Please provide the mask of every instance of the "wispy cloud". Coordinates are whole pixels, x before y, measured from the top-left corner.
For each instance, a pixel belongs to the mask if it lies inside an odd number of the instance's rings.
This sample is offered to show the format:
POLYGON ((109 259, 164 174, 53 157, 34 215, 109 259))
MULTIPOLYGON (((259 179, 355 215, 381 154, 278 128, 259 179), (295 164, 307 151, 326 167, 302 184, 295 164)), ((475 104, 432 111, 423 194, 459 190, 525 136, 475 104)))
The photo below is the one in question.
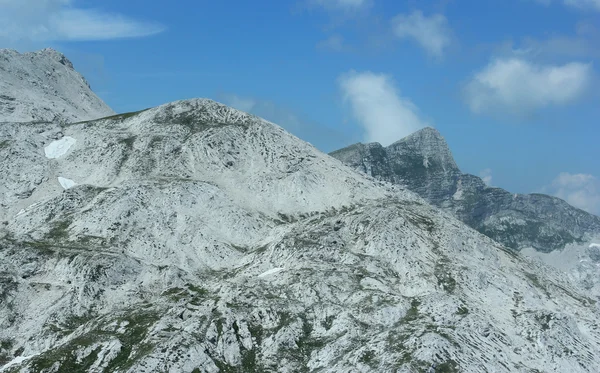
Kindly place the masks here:
POLYGON ((496 56, 505 58, 512 57, 523 57, 540 62, 554 62, 567 59, 571 60, 576 59, 596 59, 600 58, 600 32, 595 25, 588 22, 578 22, 573 33, 567 34, 553 34, 545 38, 540 38, 525 36, 517 42, 508 41, 498 46, 494 52, 496 56))
POLYGON ((592 9, 598 11, 600 11, 600 0, 564 0, 565 4, 576 8, 585 9, 592 9))
POLYGON ((483 169, 485 170, 480 171, 479 175, 480 177, 487 186, 492 186, 492 170, 489 168, 483 169))
POLYGON ((472 112, 479 113, 501 111, 516 114, 522 114, 551 105, 564 105, 572 102, 581 97, 588 87, 593 75, 591 64, 575 63, 575 62, 562 65, 545 65, 535 64, 519 58, 509 58, 494 60, 482 70, 474 74, 465 88, 465 99, 472 112))
POLYGON ((316 47, 321 50, 327 50, 331 51, 340 52, 347 48, 344 42, 344 38, 338 34, 334 34, 336 35, 332 35, 326 39, 319 42, 316 47))
POLYGON ((0 40, 12 43, 21 41, 26 42, 68 41, 101 40, 124 38, 133 38, 153 35, 164 31, 164 27, 156 23, 140 21, 117 13, 111 13, 96 9, 86 9, 76 6, 75 0, 0 0, 0 40))
MULTIPOLYGON (((225 95, 225 103, 230 106, 238 110, 243 111, 248 113, 252 113, 257 106, 259 102, 255 99, 246 97, 242 97, 235 95, 225 95)), ((272 111, 275 105, 269 104, 269 110, 272 111)))
POLYGON ((406 136, 428 125, 419 116, 417 107, 409 100, 400 96, 399 90, 397 89, 391 76, 384 74, 379 74, 371 72, 359 72, 351 71, 342 75, 338 80, 344 99, 350 106, 354 117, 364 129, 365 133, 364 140, 368 142, 378 142, 385 146, 406 136))
POLYGON ((592 175, 588 174, 573 174, 565 172, 560 174, 553 180, 552 184, 544 189, 544 191, 563 199, 572 205, 581 209, 600 216, 600 180, 592 175))
POLYGON ((328 10, 345 11, 355 11, 366 8, 371 4, 370 0, 308 0, 308 4, 313 7, 316 6, 321 7, 328 10))
POLYGON ((582 10, 593 10, 600 11, 600 0, 533 0, 540 4, 548 6, 554 2, 562 3, 570 7, 582 10))
POLYGON ((428 17, 424 15, 421 11, 417 10, 409 14, 400 14, 392 19, 392 25, 395 36, 401 39, 413 39, 429 54, 436 57, 441 57, 446 49, 451 43, 451 34, 447 19, 441 14, 435 14, 428 17))
POLYGON ((312 144, 319 149, 326 152, 332 151, 343 147, 358 140, 343 132, 316 122, 309 119, 286 107, 271 101, 253 97, 248 97, 231 94, 221 95, 221 101, 226 104, 239 110, 253 114, 270 121, 282 127, 296 136, 312 144))

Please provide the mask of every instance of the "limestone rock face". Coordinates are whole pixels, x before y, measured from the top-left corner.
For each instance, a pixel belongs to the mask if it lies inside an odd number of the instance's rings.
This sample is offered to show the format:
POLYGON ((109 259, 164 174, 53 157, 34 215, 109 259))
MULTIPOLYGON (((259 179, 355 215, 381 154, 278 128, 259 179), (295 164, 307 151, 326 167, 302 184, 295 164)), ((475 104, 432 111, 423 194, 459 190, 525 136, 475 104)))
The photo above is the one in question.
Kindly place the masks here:
MULTIPOLYGON (((0 369, 4 372, 213 372, 236 371, 411 372, 435 363, 447 372, 517 372, 542 371, 581 372, 600 371, 600 311, 596 302, 571 285, 567 276, 544 265, 530 261, 486 237, 402 187, 369 178, 266 121, 209 100, 199 99, 176 102, 140 112, 80 123, 0 123, 2 225, 0 229, 0 369)), ((419 163, 426 169, 456 172, 452 158, 434 155, 419 163)), ((411 167, 409 163, 382 161, 376 167, 411 167)))
MULTIPOLYGON (((31 75, 31 82, 3 90, 0 127, 0 372, 34 373, 79 372, 407 372, 422 371, 434 362, 444 372, 600 372, 600 298, 571 285, 570 276, 515 252, 482 235, 414 193, 420 177, 436 189, 420 188, 426 199, 451 197, 457 201, 476 190, 488 191, 479 180, 460 173, 439 133, 429 130, 385 149, 377 145, 356 146, 361 152, 347 151, 347 158, 377 178, 360 173, 266 121, 207 99, 182 100, 140 112, 104 117, 108 110, 92 105, 94 96, 60 93, 62 88, 47 88, 42 76, 31 75), (467 190, 458 192, 459 181, 467 190)), ((2 50, 1 58, 31 62, 30 74, 39 74, 38 57, 59 71, 47 70, 65 87, 86 87, 64 56, 49 50, 28 56, 2 50)), ((596 245, 581 251, 596 259, 596 245)))
POLYGON ((446 142, 436 129, 425 128, 385 148, 378 144, 356 144, 330 154, 349 166, 377 179, 405 186, 410 190, 415 192, 432 204, 449 212, 468 225, 495 240, 515 250, 531 247, 543 253, 565 248, 567 244, 584 242, 600 232, 600 218, 576 208, 557 198, 541 194, 522 195, 510 193, 500 188, 488 187, 479 177, 461 173, 454 160, 446 142))
POLYGON ((62 54, 52 49, 46 49, 36 52, 20 54, 16 51, 7 49, 0 49, 0 122, 29 122, 36 121, 47 122, 54 121, 63 123, 90 120, 115 114, 106 104, 93 93, 88 83, 74 68, 72 63, 62 54))

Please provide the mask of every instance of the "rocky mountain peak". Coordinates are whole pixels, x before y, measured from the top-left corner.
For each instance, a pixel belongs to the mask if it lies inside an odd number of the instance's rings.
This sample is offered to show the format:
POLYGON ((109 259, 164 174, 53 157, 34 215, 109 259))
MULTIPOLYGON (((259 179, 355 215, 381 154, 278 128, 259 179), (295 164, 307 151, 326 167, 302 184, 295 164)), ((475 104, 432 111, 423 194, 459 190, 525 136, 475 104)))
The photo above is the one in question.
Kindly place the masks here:
POLYGON ((394 143, 387 148, 390 156, 393 157, 395 162, 403 165, 407 164, 411 167, 430 169, 439 169, 446 172, 458 172, 459 170, 446 141, 440 133, 435 129, 431 127, 426 127, 394 143))
POLYGON ((91 89, 89 84, 82 75, 75 70, 72 62, 61 53, 51 48, 47 48, 39 51, 22 54, 14 50, 6 49, 0 50, 0 122, 28 122, 35 121, 48 122, 53 121, 65 123, 95 119, 115 114, 91 89))
MULTIPOLYGON (((266 120, 203 98, 171 103, 147 110, 70 123, 0 123, 0 372, 23 373, 76 372, 304 372, 417 372, 437 363, 436 372, 525 372, 530 370, 583 373, 600 371, 599 297, 589 298, 557 271, 528 261, 430 205, 411 191, 365 177, 266 120)), ((365 167, 367 173, 404 182, 423 181, 432 189, 455 171, 439 172, 452 163, 438 164, 444 141, 428 129, 399 145, 395 153, 379 144, 357 144, 336 153, 365 167)), ((39 85, 53 84, 59 105, 72 104, 76 115, 88 104, 84 96, 69 95, 65 87, 85 87, 74 83, 79 75, 50 50, 32 58, 11 57, 9 78, 27 80, 0 92, 19 109, 23 99, 49 99, 39 85)), ((461 193, 453 192, 457 201, 468 200, 469 186, 460 178, 461 193)))
POLYGON ((544 195, 526 195, 514 194, 499 188, 489 188, 479 177, 462 173, 454 160, 448 145, 443 137, 436 129, 427 127, 412 134, 383 149, 379 146, 378 151, 367 151, 365 146, 355 145, 330 153, 345 164, 376 178, 406 186, 436 206, 446 209, 468 225, 509 247, 516 249, 532 247, 541 252, 547 252, 563 248, 568 244, 576 242, 584 242, 587 236, 600 232, 600 218, 575 208, 556 198, 544 195))
POLYGON ((52 48, 46 48, 37 52, 29 53, 32 58, 49 58, 54 60, 61 64, 70 68, 74 70, 74 67, 72 63, 65 55, 58 51, 52 48))
POLYGON ((148 116, 153 118, 158 121, 166 121, 183 124, 190 123, 209 123, 213 125, 239 125, 248 124, 249 121, 256 121, 265 122, 257 117, 230 107, 210 99, 204 98, 195 98, 176 101, 148 110, 148 116))

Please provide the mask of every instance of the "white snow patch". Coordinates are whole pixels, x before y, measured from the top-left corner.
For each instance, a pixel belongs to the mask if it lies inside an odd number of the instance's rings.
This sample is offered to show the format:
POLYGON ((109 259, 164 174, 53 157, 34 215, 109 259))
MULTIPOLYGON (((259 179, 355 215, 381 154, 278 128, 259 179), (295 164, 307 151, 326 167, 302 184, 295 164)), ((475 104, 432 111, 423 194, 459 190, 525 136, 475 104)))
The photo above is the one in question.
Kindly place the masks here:
POLYGON ((67 153, 72 146, 76 143, 76 139, 66 136, 58 140, 54 141, 44 148, 45 154, 48 159, 55 159, 59 158, 67 153))
POLYGON ((66 178, 60 177, 58 177, 58 181, 62 187, 66 190, 67 189, 69 189, 77 185, 74 181, 66 178))
POLYGON ((3 372, 12 367, 20 364, 25 361, 26 361, 40 354, 33 354, 35 355, 25 356, 26 357, 22 356, 17 357, 2 367, 0 367, 0 373, 3 372))
POLYGON ((589 245, 589 248, 600 248, 600 244, 592 243, 589 245))
POLYGON ((260 278, 265 277, 269 275, 277 273, 285 269, 283 268, 277 267, 279 268, 274 268, 266 271, 259 275, 257 276, 260 278))

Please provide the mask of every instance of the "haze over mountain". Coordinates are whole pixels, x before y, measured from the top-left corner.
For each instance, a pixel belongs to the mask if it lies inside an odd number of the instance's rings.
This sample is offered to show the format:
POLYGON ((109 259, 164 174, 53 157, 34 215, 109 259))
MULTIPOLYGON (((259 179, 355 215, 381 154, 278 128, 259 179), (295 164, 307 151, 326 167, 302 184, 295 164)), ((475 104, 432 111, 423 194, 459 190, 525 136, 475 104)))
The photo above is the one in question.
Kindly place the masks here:
MULTIPOLYGON (((414 372, 435 363, 444 372, 588 372, 600 370, 600 299, 573 286, 567 276, 553 268, 529 260, 472 229, 400 185, 379 181, 360 173, 265 120, 204 98, 174 102, 143 111, 76 123, 0 123, 0 195, 3 213, 0 234, 0 372, 224 372, 231 371, 414 372)), ((444 154, 426 161, 448 170, 454 162, 444 154)))

